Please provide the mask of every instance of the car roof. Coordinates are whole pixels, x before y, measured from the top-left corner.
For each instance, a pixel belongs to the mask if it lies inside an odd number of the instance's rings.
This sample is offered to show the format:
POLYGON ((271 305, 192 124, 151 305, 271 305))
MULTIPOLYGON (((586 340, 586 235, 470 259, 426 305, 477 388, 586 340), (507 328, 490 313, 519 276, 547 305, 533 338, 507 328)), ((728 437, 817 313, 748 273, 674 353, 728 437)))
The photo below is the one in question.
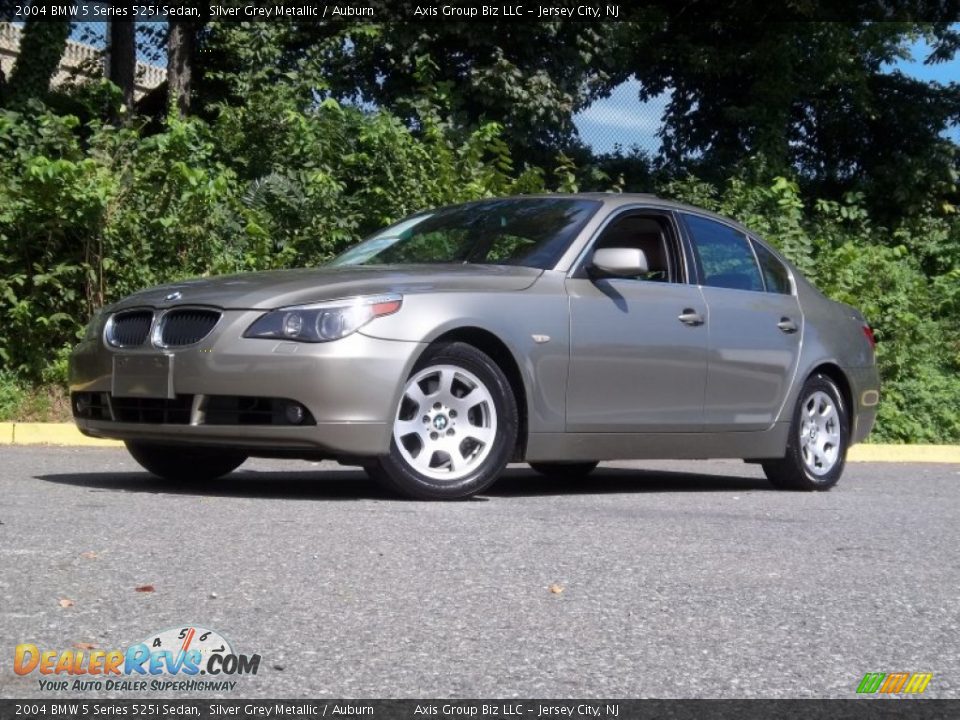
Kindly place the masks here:
POLYGON ((581 193, 533 193, 526 195, 517 195, 500 198, 487 198, 485 200, 538 198, 553 199, 561 198, 575 200, 589 199, 602 202, 609 210, 639 204, 647 207, 688 212, 711 218, 737 229, 760 243, 791 269, 795 277, 800 277, 807 282, 803 275, 793 263, 788 260, 780 250, 765 239, 762 235, 731 218, 700 207, 660 197, 651 193, 585 192, 581 193))
POLYGON ((653 207, 690 212, 712 218, 737 228, 743 232, 756 238, 759 234, 729 217, 716 213, 701 207, 663 198, 651 193, 584 192, 582 193, 535 193, 497 198, 493 197, 475 201, 480 202, 495 200, 526 199, 540 198, 547 199, 561 199, 581 200, 586 199, 599 201, 611 209, 638 204, 653 207))

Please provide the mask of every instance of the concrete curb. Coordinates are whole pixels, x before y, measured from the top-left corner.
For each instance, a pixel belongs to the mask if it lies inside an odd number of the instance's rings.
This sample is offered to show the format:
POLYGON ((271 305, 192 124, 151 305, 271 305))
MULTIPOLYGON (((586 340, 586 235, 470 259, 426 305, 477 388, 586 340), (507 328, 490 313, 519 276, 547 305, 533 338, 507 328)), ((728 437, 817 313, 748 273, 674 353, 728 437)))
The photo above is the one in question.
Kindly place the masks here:
POLYGON ((123 443, 119 441, 91 438, 82 434, 73 423, 0 423, 0 445, 50 445, 100 447, 123 447, 123 443))
POLYGON ((848 453, 848 461, 853 462, 950 463, 960 463, 960 445, 926 445, 860 444, 852 447, 848 453))
MULTIPOLYGON (((98 439, 85 436, 71 423, 0 423, 0 445, 53 445, 87 447, 122 447, 123 443, 119 441, 98 439)), ((854 462, 946 463, 960 463, 960 445, 903 445, 859 444, 850 449, 847 461, 854 462)))

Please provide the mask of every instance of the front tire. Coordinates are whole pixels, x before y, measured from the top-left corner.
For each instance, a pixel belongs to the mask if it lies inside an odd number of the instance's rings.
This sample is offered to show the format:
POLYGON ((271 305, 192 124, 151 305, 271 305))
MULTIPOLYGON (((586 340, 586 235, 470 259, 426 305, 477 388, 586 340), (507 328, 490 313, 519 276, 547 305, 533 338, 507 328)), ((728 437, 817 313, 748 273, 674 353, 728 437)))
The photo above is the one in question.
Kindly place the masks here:
POLYGON ((390 453, 365 465, 367 472, 384 487, 411 498, 448 500, 465 498, 489 488, 499 476, 514 452, 518 430, 518 409, 510 384, 503 372, 489 356, 471 345, 455 342, 436 346, 426 352, 407 380, 394 420, 390 453))
POLYGON ((776 488, 788 490, 817 491, 829 490, 836 484, 843 472, 849 441, 849 425, 848 414, 841 392, 833 380, 823 374, 816 374, 808 378, 801 391, 791 424, 785 458, 763 461, 762 465, 765 475, 776 488))
POLYGON ((138 441, 125 441, 126 448, 135 461, 152 474, 171 481, 204 481, 216 479, 233 471, 247 459, 246 455, 239 451, 209 447, 201 447, 157 444, 138 441))

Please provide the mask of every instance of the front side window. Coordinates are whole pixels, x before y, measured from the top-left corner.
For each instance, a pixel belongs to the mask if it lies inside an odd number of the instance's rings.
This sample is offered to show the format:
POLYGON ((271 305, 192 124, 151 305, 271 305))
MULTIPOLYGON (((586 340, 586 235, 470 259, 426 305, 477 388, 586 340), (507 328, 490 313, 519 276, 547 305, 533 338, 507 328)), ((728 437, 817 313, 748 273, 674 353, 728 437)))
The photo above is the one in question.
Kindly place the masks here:
POLYGON ((511 198, 485 201, 444 208, 420 214, 387 228, 343 253, 332 262, 334 266, 439 263, 465 263, 515 265, 546 269, 554 265, 576 236, 601 205, 598 201, 563 198, 511 198))
POLYGON ((727 225, 695 215, 684 215, 685 221, 691 235, 702 273, 702 281, 705 286, 740 290, 763 291, 764 287, 757 263, 747 237, 742 233, 727 225))
POLYGON ((666 218, 658 215, 629 214, 618 218, 606 229, 596 243, 594 250, 605 248, 637 248, 643 250, 647 261, 648 273, 636 279, 659 282, 680 282, 679 271, 673 233, 666 218))
POLYGON ((751 242, 762 270, 767 292, 790 295, 792 291, 788 272, 785 266, 765 247, 759 243, 751 242))

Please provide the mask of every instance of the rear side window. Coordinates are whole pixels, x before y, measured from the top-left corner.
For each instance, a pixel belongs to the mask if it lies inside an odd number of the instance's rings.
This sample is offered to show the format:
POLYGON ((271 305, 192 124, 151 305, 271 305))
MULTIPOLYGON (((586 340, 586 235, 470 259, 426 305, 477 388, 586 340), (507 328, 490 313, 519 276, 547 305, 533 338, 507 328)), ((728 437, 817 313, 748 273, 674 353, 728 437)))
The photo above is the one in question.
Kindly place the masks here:
POLYGON ((767 292, 790 295, 792 291, 788 272, 785 266, 764 246, 752 240, 752 244, 761 268, 767 292))
POLYGON ((703 275, 703 284, 707 286, 741 290, 760 291, 764 289, 759 269, 748 239, 744 234, 724 224, 694 215, 685 215, 685 221, 690 232, 703 275))

